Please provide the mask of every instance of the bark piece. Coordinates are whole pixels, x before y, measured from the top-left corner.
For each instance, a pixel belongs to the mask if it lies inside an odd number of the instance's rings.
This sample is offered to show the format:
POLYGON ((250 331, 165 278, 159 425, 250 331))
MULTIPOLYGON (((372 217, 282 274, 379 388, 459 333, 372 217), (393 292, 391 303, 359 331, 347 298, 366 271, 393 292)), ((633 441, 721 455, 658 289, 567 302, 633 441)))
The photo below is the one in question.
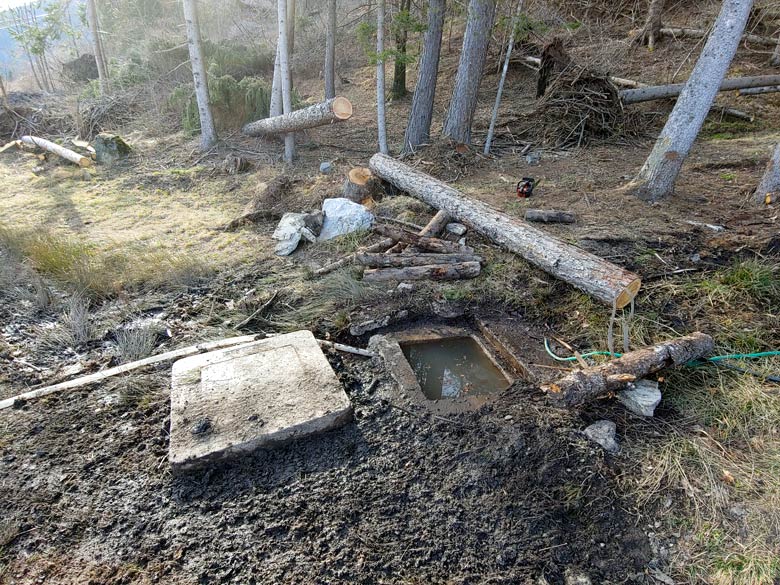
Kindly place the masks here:
POLYGON ((283 115, 267 118, 246 124, 242 129, 243 133, 250 136, 264 136, 282 133, 294 132, 349 119, 352 115, 353 110, 352 105, 347 98, 341 96, 283 115))
POLYGON ((378 233, 394 240, 395 241, 413 245, 421 249, 441 254, 470 252, 470 248, 467 248, 458 244, 436 238, 423 236, 381 224, 374 225, 374 230, 378 233))
POLYGON ((625 354, 621 357, 599 366, 573 371, 557 381, 541 387, 552 401, 561 406, 575 406, 602 395, 624 389, 628 383, 641 379, 664 368, 683 365, 693 360, 706 356, 714 350, 714 341, 710 336, 699 332, 687 336, 677 338, 625 354))
POLYGON ((442 264, 415 266, 396 268, 368 269, 364 271, 363 281, 373 283, 395 281, 426 280, 440 281, 473 278, 479 275, 481 268, 480 262, 475 261, 450 264, 442 264))
POLYGON ((768 204, 779 201, 780 195, 780 144, 776 144, 771 157, 767 164, 766 169, 759 184, 754 193, 754 200, 760 204, 768 204))
POLYGON ((569 212, 553 210, 529 209, 525 213, 525 220, 528 221, 546 223, 575 223, 576 219, 575 215, 569 212))
MULTIPOLYGON (((677 97, 681 95, 687 83, 652 86, 647 86, 635 89, 626 89, 619 92, 621 101, 625 104, 631 104, 677 97)), ((738 90, 776 85, 780 84, 780 75, 766 75, 762 76, 746 77, 723 79, 716 92, 738 90)))
POLYGON ((92 166, 92 162, 91 158, 82 155, 48 140, 33 136, 22 136, 20 140, 24 144, 30 146, 34 146, 57 155, 82 167, 87 167, 92 166))
POLYGON ((370 167, 375 174, 430 205, 445 211, 455 218, 506 249, 519 255, 549 273, 584 291, 601 302, 621 308, 631 302, 642 284, 639 276, 572 245, 566 243, 533 226, 514 219, 482 202, 470 200, 455 189, 429 176, 387 156, 376 154, 370 160, 370 167))
POLYGON ((423 266, 439 264, 455 264, 474 261, 482 263, 482 258, 471 254, 441 254, 429 253, 407 254, 383 254, 362 252, 356 254, 356 258, 357 262, 367 267, 376 268, 423 266))

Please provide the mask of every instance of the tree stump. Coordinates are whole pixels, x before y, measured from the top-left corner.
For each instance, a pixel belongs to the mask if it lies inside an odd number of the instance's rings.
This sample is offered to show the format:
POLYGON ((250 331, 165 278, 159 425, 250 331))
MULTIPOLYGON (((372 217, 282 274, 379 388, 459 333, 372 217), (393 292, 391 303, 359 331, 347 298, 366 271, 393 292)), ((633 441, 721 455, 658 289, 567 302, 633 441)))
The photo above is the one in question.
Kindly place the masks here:
POLYGON ((342 196, 356 203, 360 203, 368 199, 372 199, 378 192, 380 185, 368 168, 362 167, 355 167, 350 170, 344 184, 342 192, 342 196))

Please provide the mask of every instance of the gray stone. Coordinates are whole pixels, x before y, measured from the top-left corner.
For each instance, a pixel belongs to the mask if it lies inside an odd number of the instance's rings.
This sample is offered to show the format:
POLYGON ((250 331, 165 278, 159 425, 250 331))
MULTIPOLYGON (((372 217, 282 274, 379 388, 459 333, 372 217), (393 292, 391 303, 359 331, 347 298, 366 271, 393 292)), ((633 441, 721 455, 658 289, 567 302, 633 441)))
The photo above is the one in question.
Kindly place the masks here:
POLYGON ((657 381, 643 379, 638 381, 631 387, 618 393, 617 398, 628 410, 642 416, 652 417, 655 409, 663 398, 657 381))
POLYGON ((131 151, 130 146, 120 137, 116 135, 107 133, 101 133, 96 136, 92 143, 95 153, 96 162, 103 164, 110 164, 128 156, 131 151))
POLYGON ((398 295, 410 294, 414 292, 415 287, 412 283, 400 282, 397 286, 394 291, 395 294, 398 295))
POLYGON ((448 223, 445 228, 447 232, 453 234, 457 236, 463 236, 467 232, 467 228, 465 225, 458 223, 448 223))
POLYGON ((325 241, 352 232, 370 229, 374 219, 373 214, 360 204, 345 198, 333 198, 324 200, 322 207, 325 216, 322 230, 317 241, 325 241))
POLYGON ((611 454, 615 454, 619 452, 620 448, 615 436, 616 432, 616 426, 614 422, 607 420, 600 420, 587 427, 584 431, 585 436, 592 441, 598 444, 611 454))
POLYGON ((232 348, 201 354, 177 361, 172 367, 171 421, 169 460, 175 470, 195 467, 257 449, 271 446, 336 428, 350 420, 352 412, 349 400, 311 331, 299 331, 232 348))
POLYGON ((319 172, 323 174, 329 174, 331 173, 333 169, 333 165, 331 162, 325 161, 320 164, 319 168, 319 172))
POLYGON ((317 234, 322 227, 323 217, 321 213, 295 213, 289 212, 284 214, 272 235, 272 238, 279 241, 274 251, 278 255, 283 256, 291 254, 297 247, 302 238, 310 242, 316 242, 317 238, 317 234))

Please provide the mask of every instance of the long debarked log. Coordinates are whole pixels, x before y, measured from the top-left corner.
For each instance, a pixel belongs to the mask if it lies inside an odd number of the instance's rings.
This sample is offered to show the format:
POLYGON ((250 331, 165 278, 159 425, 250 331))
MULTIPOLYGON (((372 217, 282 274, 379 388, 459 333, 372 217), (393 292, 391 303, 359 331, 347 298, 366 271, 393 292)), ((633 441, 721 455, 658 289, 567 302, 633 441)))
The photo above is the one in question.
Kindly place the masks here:
POLYGON ((482 265, 477 261, 470 261, 454 264, 442 264, 393 268, 369 269, 365 270, 363 277, 364 282, 374 283, 392 281, 427 280, 441 281, 446 280, 455 280, 478 277, 482 265))
POLYGON ((31 136, 22 136, 20 141, 24 144, 37 147, 57 155, 82 167, 87 167, 92 165, 91 158, 84 156, 50 141, 42 138, 31 136))
POLYGON ((358 263, 371 268, 404 267, 417 266, 425 266, 439 264, 454 264, 475 261, 481 263, 483 259, 473 254, 428 254, 424 253, 414 254, 387 254, 365 253, 356 253, 356 259, 358 263))
POLYGON ((250 136, 264 136, 298 131, 348 119, 352 116, 353 107, 348 99, 343 97, 338 97, 283 115, 267 118, 246 124, 242 129, 243 133, 250 136))
POLYGON ((713 339, 708 335, 698 332, 688 336, 677 338, 642 349, 630 352, 605 364, 591 368, 573 371, 555 382, 541 387, 553 402, 563 406, 574 406, 596 397, 623 389, 630 383, 665 368, 683 365, 691 361, 708 355, 713 351, 714 345, 713 339))
MULTIPOLYGON (((621 90, 619 94, 621 101, 625 104, 630 104, 663 99, 678 97, 681 93, 686 84, 683 83, 675 84, 655 86, 649 86, 636 89, 621 90)), ((767 75, 765 76, 745 77, 725 79, 720 86, 719 91, 726 91, 775 85, 780 85, 780 75, 767 75)))
POLYGON ((639 276, 581 249, 567 243, 527 223, 514 219, 482 202, 470 200, 455 189, 386 155, 376 154, 370 159, 370 167, 375 174, 434 207, 447 212, 454 218, 468 225, 483 235, 506 249, 519 255, 548 273, 584 291, 601 302, 621 308, 630 303, 636 295, 641 285, 639 276))

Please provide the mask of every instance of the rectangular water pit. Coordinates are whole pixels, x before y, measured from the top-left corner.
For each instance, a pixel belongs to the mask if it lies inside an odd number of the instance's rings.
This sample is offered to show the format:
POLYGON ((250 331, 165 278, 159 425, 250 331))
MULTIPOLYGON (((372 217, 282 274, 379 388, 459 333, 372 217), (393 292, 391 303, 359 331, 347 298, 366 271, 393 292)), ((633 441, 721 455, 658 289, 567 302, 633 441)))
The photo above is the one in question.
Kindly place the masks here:
POLYGON ((404 342, 400 343, 401 348, 419 383, 425 397, 431 400, 477 396, 482 396, 504 390, 511 384, 511 380, 497 365, 489 355, 484 347, 473 336, 462 336, 404 342))

